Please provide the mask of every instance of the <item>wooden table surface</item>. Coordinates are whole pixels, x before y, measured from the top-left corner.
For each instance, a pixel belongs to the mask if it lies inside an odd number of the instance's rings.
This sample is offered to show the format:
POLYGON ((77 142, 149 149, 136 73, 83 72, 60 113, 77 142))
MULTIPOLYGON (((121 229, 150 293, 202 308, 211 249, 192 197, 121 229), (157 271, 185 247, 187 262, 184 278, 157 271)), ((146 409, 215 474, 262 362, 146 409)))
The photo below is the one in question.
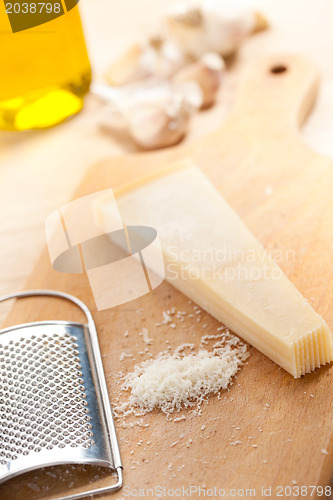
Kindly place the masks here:
MULTIPOLYGON (((98 124, 104 108, 93 96, 87 96, 84 110, 80 115, 55 128, 40 132, 14 133, 0 132, 0 295, 21 289, 45 243, 44 222, 47 215, 67 201, 91 164, 110 156, 135 151, 134 147, 127 143, 119 143, 111 136, 100 130, 98 124)), ((304 54, 316 62, 322 74, 321 90, 314 111, 301 132, 304 140, 319 152, 333 157, 333 37, 331 25, 333 6, 331 0, 295 0, 291 3, 287 0, 277 2, 273 0, 263 0, 261 9, 271 21, 272 28, 268 31, 255 36, 247 41, 229 71, 215 108, 195 116, 187 141, 193 140, 216 128, 226 117, 231 109, 239 72, 243 62, 271 52, 296 52, 304 54)), ((144 33, 148 33, 165 11, 178 1, 151 0, 81 0, 80 4, 90 56, 96 80, 100 77, 108 63, 129 43, 144 33)), ((9 306, 1 305, 0 320, 5 318, 9 306)))
MULTIPOLYGON (((0 132, 0 295, 21 289, 33 266, 45 242, 44 223, 46 216, 69 199, 76 186, 91 164, 110 156, 136 150, 130 144, 117 142, 113 137, 101 131, 98 125, 103 108, 93 96, 87 96, 84 110, 81 114, 55 128, 39 132, 14 133, 0 132)), ((333 36, 331 26, 333 3, 329 0, 301 0, 287 1, 262 0, 262 10, 271 21, 272 28, 268 31, 250 38, 243 47, 229 72, 219 96, 218 104, 214 108, 195 117, 186 141, 191 141, 216 128, 226 117, 231 107, 239 70, 243 62, 271 52, 299 52, 307 55, 317 63, 322 75, 321 91, 315 109, 302 131, 303 137, 312 147, 325 154, 333 156, 333 36)), ((80 4, 89 52, 96 81, 100 78, 107 65, 123 48, 143 34, 151 31, 166 10, 177 4, 176 0, 123 0, 81 0, 80 4)), ((1 306, 0 321, 5 318, 9 305, 1 306)))

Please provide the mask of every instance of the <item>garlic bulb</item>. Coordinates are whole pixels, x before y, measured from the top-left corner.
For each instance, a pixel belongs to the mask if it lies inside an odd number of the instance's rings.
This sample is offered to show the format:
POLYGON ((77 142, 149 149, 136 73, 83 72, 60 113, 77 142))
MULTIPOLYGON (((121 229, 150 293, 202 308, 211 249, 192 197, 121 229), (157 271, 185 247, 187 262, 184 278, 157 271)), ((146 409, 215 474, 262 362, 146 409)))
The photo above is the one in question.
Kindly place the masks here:
POLYGON ((225 68, 225 64, 223 58, 218 54, 213 52, 206 54, 198 61, 185 67, 175 74, 172 80, 175 84, 191 81, 195 81, 200 86, 203 97, 202 108, 209 108, 215 101, 216 95, 221 83, 225 68))
POLYGON ((185 56, 175 44, 159 36, 154 36, 144 42, 135 44, 128 49, 108 70, 105 76, 108 83, 114 86, 120 86, 130 84, 144 79, 150 77, 156 77, 160 79, 168 78, 175 72, 181 68, 186 62, 185 56))
POLYGON ((167 21, 168 28, 170 33, 181 50, 185 53, 195 58, 201 57, 204 53, 212 51, 217 52, 224 56, 229 55, 238 49, 243 40, 250 34, 254 32, 267 27, 267 23, 264 16, 256 14, 253 10, 249 8, 245 2, 241 0, 205 0, 200 7, 184 8, 174 15, 169 17, 167 21))
POLYGON ((192 115, 202 106, 202 92, 198 84, 194 82, 186 82, 178 85, 170 85, 169 83, 159 84, 154 83, 144 87, 140 87, 130 91, 126 90, 123 94, 118 92, 116 100, 112 103, 112 111, 104 119, 102 125, 110 131, 116 130, 120 123, 135 143, 145 149, 156 149, 170 146, 179 142, 186 134, 192 115))

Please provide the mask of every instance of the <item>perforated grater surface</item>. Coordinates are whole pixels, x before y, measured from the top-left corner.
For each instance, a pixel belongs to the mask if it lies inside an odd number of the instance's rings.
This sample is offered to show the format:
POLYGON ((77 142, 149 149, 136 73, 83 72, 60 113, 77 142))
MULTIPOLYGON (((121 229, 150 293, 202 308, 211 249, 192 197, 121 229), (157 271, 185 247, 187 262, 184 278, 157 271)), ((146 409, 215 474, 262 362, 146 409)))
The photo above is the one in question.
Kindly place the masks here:
POLYGON ((73 495, 66 495, 61 499, 72 500, 95 494, 108 493, 119 489, 122 485, 122 467, 112 413, 108 395, 95 325, 90 311, 79 299, 64 293, 47 290, 38 290, 17 293, 0 298, 0 302, 13 298, 37 296, 59 297, 71 301, 83 310, 87 319, 87 325, 65 321, 47 321, 22 324, 0 330, 0 483, 25 472, 47 466, 65 464, 87 464, 104 466, 116 471, 118 476, 117 482, 107 487, 87 491, 73 495))

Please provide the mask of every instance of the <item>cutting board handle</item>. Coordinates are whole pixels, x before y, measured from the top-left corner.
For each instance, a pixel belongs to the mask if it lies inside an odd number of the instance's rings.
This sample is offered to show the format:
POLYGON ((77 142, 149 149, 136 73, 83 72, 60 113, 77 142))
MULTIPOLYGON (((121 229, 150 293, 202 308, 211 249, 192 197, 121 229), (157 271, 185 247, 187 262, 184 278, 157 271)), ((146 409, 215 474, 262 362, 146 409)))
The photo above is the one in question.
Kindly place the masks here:
POLYGON ((244 70, 239 86, 232 118, 236 119, 238 126, 243 122, 248 130, 260 127, 262 131, 266 131, 271 135, 274 130, 278 129, 279 133, 284 130, 289 134, 291 130, 297 131, 309 113, 315 101, 319 85, 319 72, 315 65, 302 55, 272 55, 252 61, 244 70))

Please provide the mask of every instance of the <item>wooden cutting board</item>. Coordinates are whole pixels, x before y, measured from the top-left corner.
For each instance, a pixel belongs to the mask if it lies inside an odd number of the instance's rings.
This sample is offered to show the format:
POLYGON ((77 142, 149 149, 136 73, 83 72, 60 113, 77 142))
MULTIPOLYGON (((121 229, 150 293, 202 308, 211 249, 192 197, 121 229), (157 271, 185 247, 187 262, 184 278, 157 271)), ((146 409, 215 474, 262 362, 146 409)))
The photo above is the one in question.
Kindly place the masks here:
MULTIPOLYGON (((282 55, 268 57, 251 64, 245 71, 240 83, 234 110, 228 121, 212 134, 195 143, 158 152, 112 158, 93 167, 76 192, 75 197, 122 184, 183 157, 191 157, 211 180, 258 238, 265 246, 286 256, 279 264, 291 280, 333 329, 333 273, 332 262, 333 228, 333 161, 311 151, 301 141, 298 128, 313 104, 318 85, 318 72, 311 63, 298 56, 282 55)), ((227 494, 230 488, 243 489, 256 488, 256 497, 262 497, 261 487, 272 488, 271 498, 278 498, 279 486, 307 486, 328 485, 333 467, 332 368, 327 366, 296 380, 250 346, 251 357, 240 372, 230 390, 210 399, 198 416, 186 410, 175 416, 185 416, 184 420, 173 422, 157 411, 145 416, 139 425, 130 426, 116 421, 124 469, 124 485, 133 489, 154 487, 179 488, 192 486, 225 489, 227 494)), ((175 318, 176 328, 154 326, 162 319, 162 312, 173 307, 193 314, 193 303, 165 282, 152 293, 119 307, 97 313, 87 279, 84 275, 62 274, 53 270, 45 249, 25 288, 51 288, 72 293, 87 303, 96 320, 110 396, 114 401, 119 395, 119 370, 128 371, 146 356, 139 353, 146 347, 139 333, 145 326, 154 340, 148 351, 155 355, 169 345, 174 348, 185 342, 193 342, 198 346, 202 335, 216 332, 217 321, 203 313, 199 322, 187 315, 183 322, 175 318), (120 360, 123 351, 133 356, 120 360)), ((1 500, 48 498, 89 483, 89 487, 108 484, 111 480, 102 470, 94 471, 72 467, 63 467, 48 472, 33 472, 0 486, 1 500)), ((50 318, 80 320, 80 314, 62 301, 42 299, 27 299, 15 303, 5 325, 50 318)), ((114 494, 113 498, 122 498, 125 491, 114 494)), ((308 489, 303 497, 310 497, 312 489, 308 489)), ((193 489, 192 498, 200 497, 193 489)))

